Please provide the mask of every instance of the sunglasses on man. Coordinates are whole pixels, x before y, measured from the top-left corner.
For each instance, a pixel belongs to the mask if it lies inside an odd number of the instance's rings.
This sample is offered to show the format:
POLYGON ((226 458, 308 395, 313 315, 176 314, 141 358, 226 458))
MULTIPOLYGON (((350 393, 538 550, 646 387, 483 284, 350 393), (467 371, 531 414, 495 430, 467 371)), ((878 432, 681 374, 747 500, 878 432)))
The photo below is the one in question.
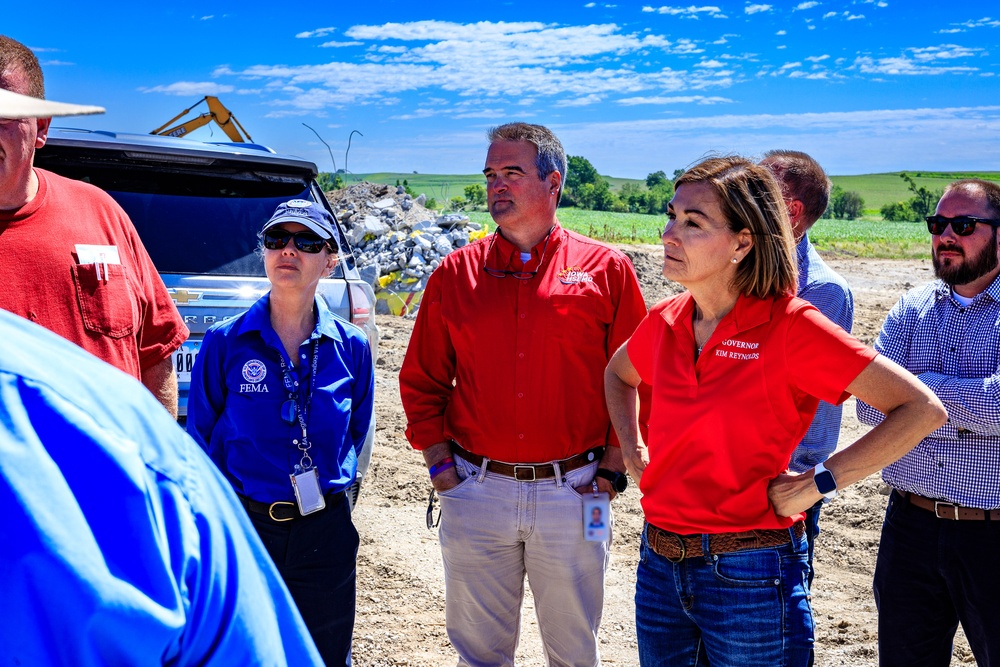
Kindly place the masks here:
POLYGON ((280 250, 286 247, 287 243, 291 240, 299 251, 312 254, 318 253, 331 242, 310 231, 302 231, 293 233, 279 228, 272 228, 264 232, 262 236, 264 247, 273 250, 280 250))
POLYGON ((987 224, 995 228, 1000 226, 1000 220, 994 219, 987 219, 971 216, 959 216, 951 218, 938 215, 926 217, 928 231, 935 236, 943 234, 947 227, 950 225, 954 233, 959 236, 966 236, 971 235, 974 231, 977 223, 987 224))

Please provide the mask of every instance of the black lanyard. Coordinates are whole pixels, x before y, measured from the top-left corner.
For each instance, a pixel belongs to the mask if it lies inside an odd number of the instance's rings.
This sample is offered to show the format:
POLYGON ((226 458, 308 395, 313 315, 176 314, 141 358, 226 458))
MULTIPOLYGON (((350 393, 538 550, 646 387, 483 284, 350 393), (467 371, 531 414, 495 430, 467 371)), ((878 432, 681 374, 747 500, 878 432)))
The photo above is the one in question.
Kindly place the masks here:
POLYGON ((298 382, 292 375, 288 365, 285 361, 284 355, 279 353, 279 359, 283 375, 284 385, 289 394, 289 399, 295 402, 297 418, 301 429, 302 436, 297 448, 303 453, 299 465, 302 471, 309 470, 312 466, 312 460, 308 453, 311 446, 308 438, 307 421, 308 413, 317 380, 319 336, 313 342, 310 385, 304 403, 300 404, 301 392, 297 390, 298 382))

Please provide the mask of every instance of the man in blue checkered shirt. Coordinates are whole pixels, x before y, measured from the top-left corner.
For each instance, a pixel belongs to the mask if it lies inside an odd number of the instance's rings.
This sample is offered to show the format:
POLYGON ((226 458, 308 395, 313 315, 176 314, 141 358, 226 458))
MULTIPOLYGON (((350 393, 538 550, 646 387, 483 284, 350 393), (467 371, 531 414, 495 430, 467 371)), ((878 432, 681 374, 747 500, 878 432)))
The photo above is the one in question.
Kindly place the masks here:
MULTIPOLYGON (((960 621, 979 665, 1000 665, 1000 508, 1000 377, 1000 250, 997 229, 1000 224, 1000 184, 969 178, 948 185, 934 215, 928 219, 936 281, 906 293, 890 312, 874 347, 915 374, 936 393, 948 410, 949 421, 882 473, 892 489, 883 528, 874 580, 874 591, 879 613, 880 666, 948 666, 951 659, 953 637, 960 621)), ((883 415, 858 401, 858 418, 874 426, 883 415)))
MULTIPOLYGON (((827 208, 830 190, 830 182, 821 166, 808 154, 796 151, 775 150, 767 152, 760 164, 769 169, 779 182, 797 243, 797 251, 799 282, 797 296, 810 302, 828 318, 850 334, 853 324, 854 302, 853 295, 845 279, 835 272, 822 260, 809 240, 807 233, 827 208)), ((789 469, 797 473, 804 473, 825 460, 837 449, 843 408, 821 401, 808 431, 792 456, 789 469)), ((810 584, 813 576, 812 564, 815 540, 819 532, 819 513, 824 501, 820 501, 806 512, 810 584)))

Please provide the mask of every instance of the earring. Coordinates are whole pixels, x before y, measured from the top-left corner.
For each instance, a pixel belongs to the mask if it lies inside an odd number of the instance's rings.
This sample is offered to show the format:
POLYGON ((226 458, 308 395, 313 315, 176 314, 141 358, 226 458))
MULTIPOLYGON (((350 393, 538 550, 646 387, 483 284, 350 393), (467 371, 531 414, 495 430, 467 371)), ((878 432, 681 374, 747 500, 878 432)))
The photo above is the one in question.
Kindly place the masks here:
POLYGON ((735 257, 733 258, 732 258, 731 262, 735 264, 739 262, 739 259, 735 257))

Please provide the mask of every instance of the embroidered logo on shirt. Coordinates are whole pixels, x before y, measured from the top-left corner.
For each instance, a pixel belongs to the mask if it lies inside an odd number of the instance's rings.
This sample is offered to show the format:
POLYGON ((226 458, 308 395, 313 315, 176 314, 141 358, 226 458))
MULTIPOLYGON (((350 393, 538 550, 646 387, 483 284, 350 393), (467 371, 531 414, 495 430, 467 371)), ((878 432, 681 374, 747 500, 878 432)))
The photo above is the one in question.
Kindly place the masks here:
POLYGON ((729 358, 739 360, 754 360, 759 359, 759 354, 758 350, 760 343, 743 341, 731 339, 726 339, 719 344, 715 351, 715 356, 729 358))
POLYGON ((262 361, 255 359, 251 359, 244 364, 242 371, 243 378, 248 382, 256 384, 262 382, 266 376, 266 366, 262 361))
POLYGON ((571 266, 565 268, 558 272, 557 276, 561 283, 568 285, 589 282, 593 282, 593 277, 579 266, 571 266))

